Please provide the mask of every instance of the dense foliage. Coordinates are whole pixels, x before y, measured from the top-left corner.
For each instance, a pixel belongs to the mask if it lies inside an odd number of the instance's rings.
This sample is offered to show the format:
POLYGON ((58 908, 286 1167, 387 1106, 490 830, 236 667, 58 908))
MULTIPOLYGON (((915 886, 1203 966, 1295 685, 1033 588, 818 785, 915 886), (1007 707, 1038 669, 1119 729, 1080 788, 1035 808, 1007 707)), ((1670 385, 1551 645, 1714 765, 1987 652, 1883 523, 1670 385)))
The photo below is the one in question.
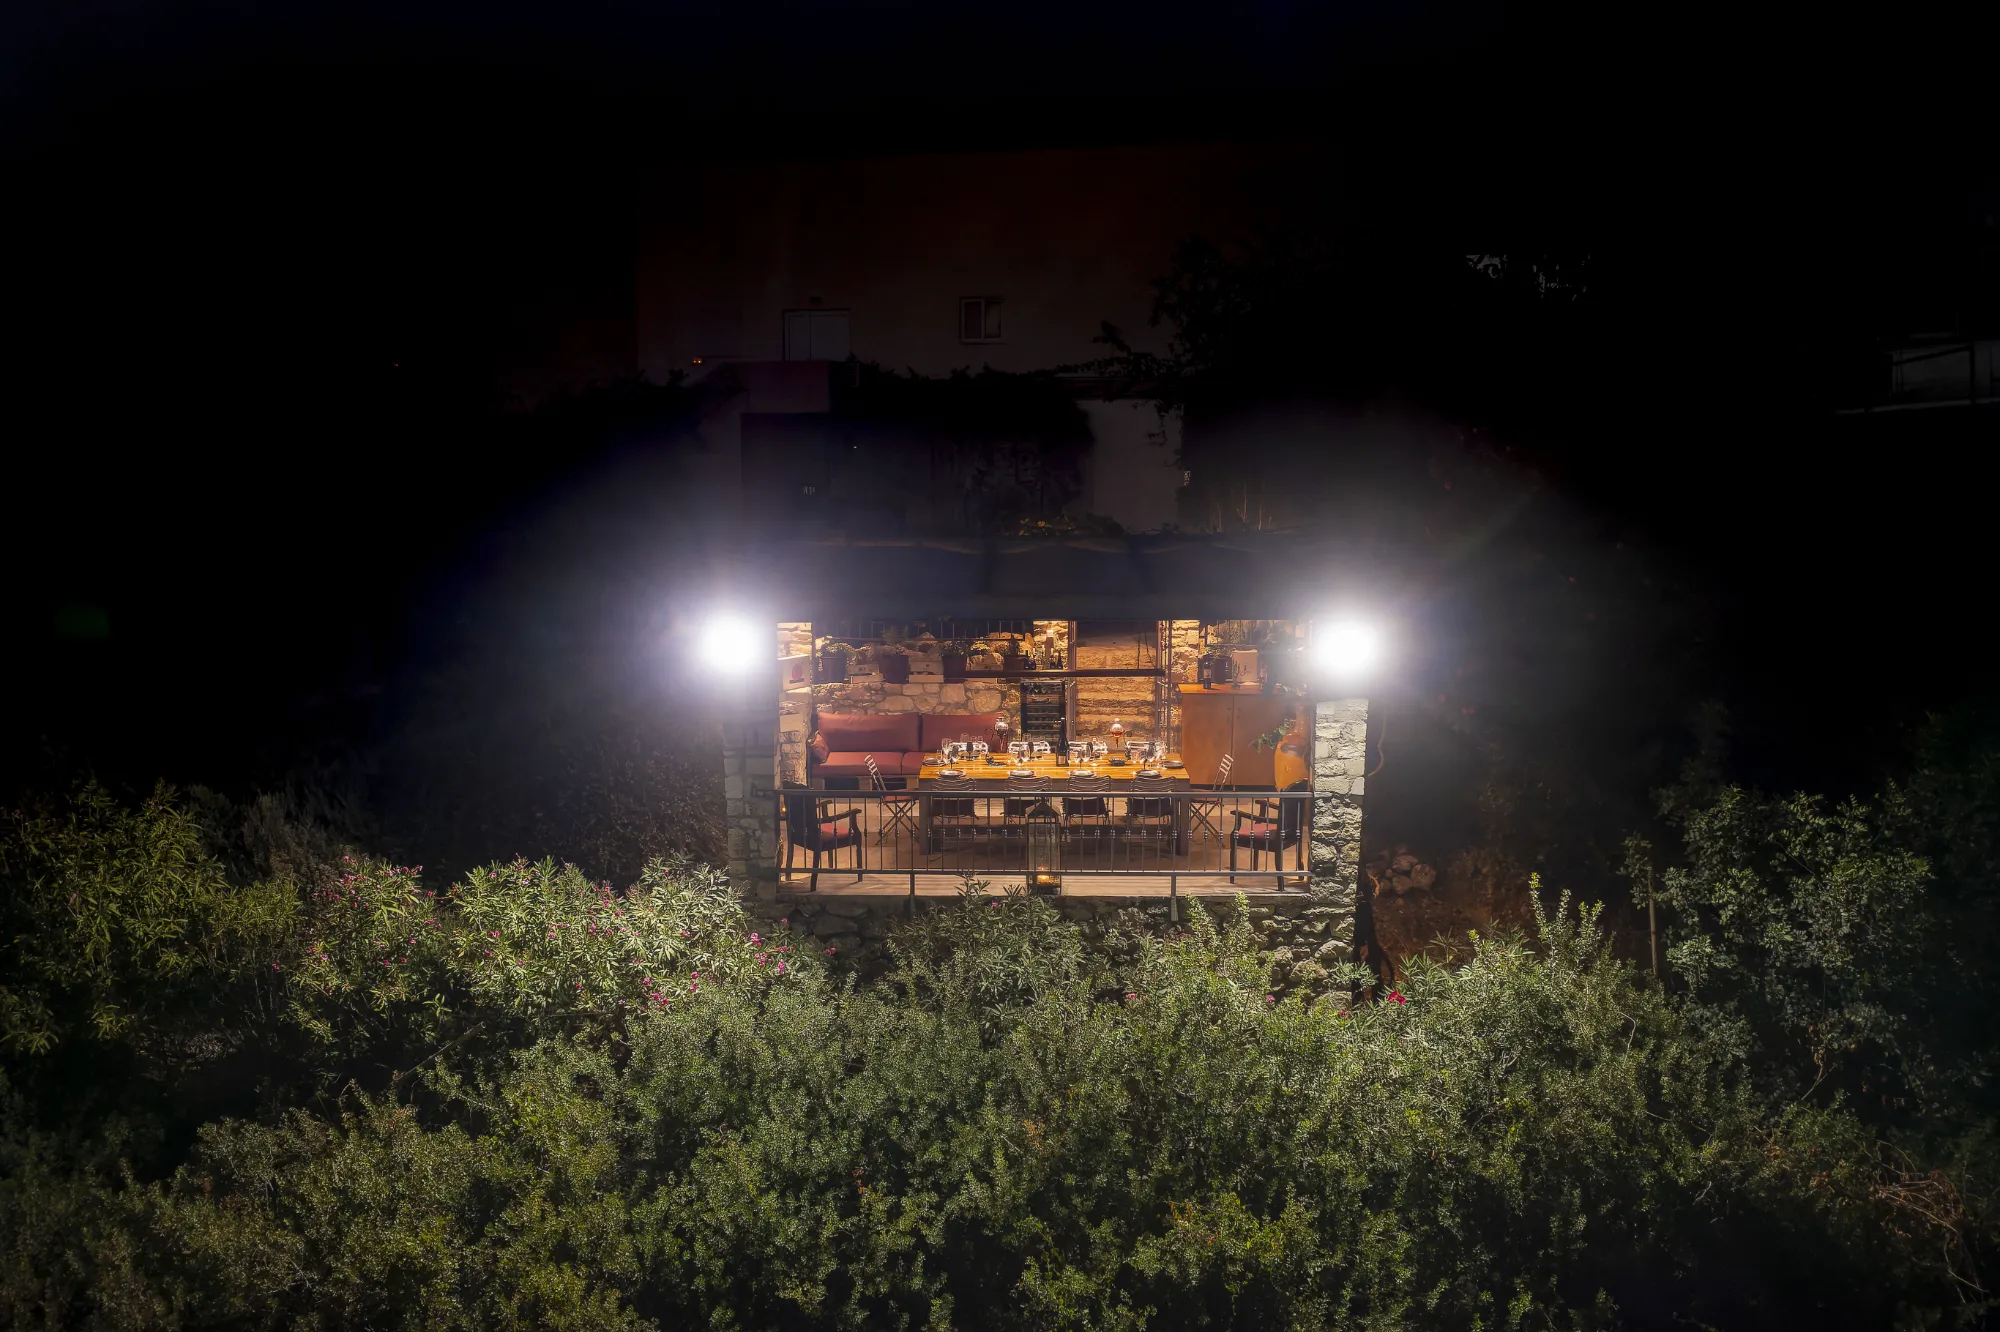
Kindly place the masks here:
POLYGON ((133 811, 95 789, 12 819, 0 855, 7 900, 0 1136, 0 1321, 23 1327, 1498 1327, 1971 1325, 1982 1317, 1989 1244, 1982 1047, 1921 998, 1923 945, 1974 891, 1939 885, 1983 870, 1938 859, 1912 793, 1959 831, 1992 824, 1984 768, 1839 811, 1725 790, 1685 799, 1685 853, 1652 870, 1685 983, 1666 988, 1611 955, 1592 910, 1552 904, 1531 938, 1479 939, 1462 966, 1418 966, 1396 992, 1276 993, 1240 912, 1090 946, 1045 903, 977 894, 900 927, 886 973, 865 982, 789 927, 759 927, 711 870, 661 861, 624 889, 552 863, 491 865, 446 888, 352 852, 315 862, 228 854, 231 834, 164 790, 133 811), (1926 912, 1938 918, 1905 947, 1893 936, 1926 912))

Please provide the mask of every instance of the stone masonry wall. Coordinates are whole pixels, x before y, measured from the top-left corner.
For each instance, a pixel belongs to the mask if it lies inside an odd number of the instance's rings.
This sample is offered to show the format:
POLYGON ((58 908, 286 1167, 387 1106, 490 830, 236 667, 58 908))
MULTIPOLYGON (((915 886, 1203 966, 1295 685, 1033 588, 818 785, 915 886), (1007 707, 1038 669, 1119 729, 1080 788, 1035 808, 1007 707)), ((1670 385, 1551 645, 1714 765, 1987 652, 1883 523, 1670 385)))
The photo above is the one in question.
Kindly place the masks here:
POLYGON ((1317 702, 1314 709, 1313 812, 1309 864, 1310 888, 1313 896, 1343 913, 1345 936, 1351 945, 1361 866, 1362 801, 1366 767, 1367 699, 1350 697, 1317 702))
POLYGON ((751 670, 719 690, 725 809, 726 864, 731 884, 748 898, 775 898, 777 887, 776 861, 778 846, 776 810, 772 796, 777 770, 777 721, 768 702, 778 686, 775 656, 759 671, 751 670))
MULTIPOLYGON (((1080 678, 1075 682, 1074 719, 1077 735, 1082 738, 1107 738, 1114 719, 1122 722, 1128 739, 1155 739, 1158 704, 1154 679, 1143 677, 1080 678)), ((1151 634, 1134 634, 1075 646, 1073 653, 1076 669, 1130 669, 1154 666, 1155 645, 1151 634)))
MULTIPOLYGON (((910 681, 900 685, 884 683, 877 665, 857 655, 849 660, 847 680, 814 686, 813 699, 817 712, 864 714, 903 713, 1002 713, 1016 729, 1020 720, 1020 691, 1014 681, 991 678, 948 683, 943 680, 941 656, 932 644, 914 640, 902 645, 909 650, 911 665, 910 681)), ((1033 638, 1052 637, 1067 658, 1068 646, 1066 621, 1037 621, 1033 638)), ((984 639, 998 651, 1011 642, 1026 645, 1028 636, 999 634, 984 639)), ((998 659, 988 658, 975 664, 977 669, 997 669, 998 659)))
MULTIPOLYGON (((875 663, 851 657, 846 681, 817 685, 812 692, 815 711, 842 713, 1004 713, 1012 726, 1019 727, 1020 693, 1014 682, 988 678, 946 684, 938 653, 917 651, 923 644, 911 642, 911 677, 905 685, 885 684, 875 663)), ((1073 692, 1075 736, 1104 739, 1114 718, 1121 720, 1132 738, 1156 738, 1157 712, 1153 681, 1138 676, 1075 680, 1073 692)), ((1066 621, 1036 621, 1034 639, 1053 638, 1069 666, 1079 669, 1131 668, 1151 664, 1151 638, 1071 647, 1066 621)), ((1200 623, 1191 620, 1170 622, 1169 684, 1193 679, 1200 650, 1200 623)), ((781 624, 781 653, 807 649, 793 641, 809 643, 809 626, 781 624)), ((787 739, 780 753, 788 775, 794 771, 793 750, 797 748, 797 775, 786 780, 803 780, 803 735, 795 743, 787 739)), ((1170 730, 1177 737, 1180 724, 1177 692, 1169 691, 1170 730)), ((1025 642, 1026 635, 993 635, 986 640, 998 650, 1007 642, 1025 642)), ((989 658, 979 666, 991 670, 998 662, 989 658)))
POLYGON ((1170 657, 1169 661, 1170 739, 1177 747, 1183 723, 1178 684, 1195 682, 1201 650, 1201 625, 1199 620, 1177 620, 1169 622, 1170 657))
MULTIPOLYGON (((777 770, 780 781, 788 785, 803 785, 806 780, 806 743, 810 733, 809 696, 805 690, 787 691, 782 680, 779 684, 779 716, 777 770)), ((803 655, 811 651, 812 642, 811 625, 805 622, 780 622, 777 626, 777 653, 780 658, 803 655)))
MULTIPOLYGON (((853 897, 822 893, 749 903, 753 920, 786 927, 812 935, 819 947, 835 949, 828 960, 867 981, 887 970, 890 960, 885 941, 894 928, 914 912, 962 909, 956 898, 853 897)), ((1282 998, 1289 992, 1321 993, 1330 990, 1329 973, 1340 963, 1353 961, 1351 918, 1336 905, 1300 895, 1246 897, 1240 903, 1258 940, 1260 955, 1271 967, 1272 992, 1282 998)), ((1086 947, 1103 947, 1113 931, 1129 938, 1140 934, 1163 935, 1185 927, 1190 899, 1178 903, 1179 921, 1170 918, 1170 902, 1157 898, 1056 897, 1048 900, 1063 918, 1080 925, 1086 947)), ((1240 902, 1234 897, 1202 897, 1201 907, 1222 921, 1233 921, 1240 902)))
POLYGON ((864 714, 902 713, 1005 713, 1012 725, 1019 725, 1019 690, 996 679, 948 684, 936 677, 920 680, 914 676, 906 685, 884 684, 877 675, 813 687, 813 697, 819 713, 864 714))

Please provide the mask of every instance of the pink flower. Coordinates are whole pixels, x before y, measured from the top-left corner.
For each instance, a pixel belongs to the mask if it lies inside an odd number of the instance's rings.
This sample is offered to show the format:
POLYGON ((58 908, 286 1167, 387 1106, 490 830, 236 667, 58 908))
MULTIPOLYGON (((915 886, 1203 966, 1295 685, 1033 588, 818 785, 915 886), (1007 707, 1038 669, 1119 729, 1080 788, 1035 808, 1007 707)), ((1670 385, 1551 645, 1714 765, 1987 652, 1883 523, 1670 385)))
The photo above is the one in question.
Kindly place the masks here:
POLYGON ((775 968, 776 973, 783 975, 786 969, 786 963, 781 959, 777 964, 775 968))
POLYGON ((749 943, 754 946, 762 942, 761 934, 753 931, 749 936, 749 943))
POLYGON ((829 946, 824 951, 825 955, 834 955, 837 951, 837 947, 833 946, 829 946))
POLYGON ((1139 996, 1136 992, 1126 992, 1124 997, 1127 1002, 1136 1002, 1139 996))
POLYGON ((1267 994, 1264 1001, 1268 1004, 1275 1004, 1276 998, 1274 994, 1267 994))
POLYGON ((787 918, 782 918, 779 922, 780 927, 788 927, 789 922, 787 918))
POLYGON ((1392 990, 1387 997, 1388 1001, 1400 1005, 1406 1005, 1408 1001, 1398 990, 1392 990))

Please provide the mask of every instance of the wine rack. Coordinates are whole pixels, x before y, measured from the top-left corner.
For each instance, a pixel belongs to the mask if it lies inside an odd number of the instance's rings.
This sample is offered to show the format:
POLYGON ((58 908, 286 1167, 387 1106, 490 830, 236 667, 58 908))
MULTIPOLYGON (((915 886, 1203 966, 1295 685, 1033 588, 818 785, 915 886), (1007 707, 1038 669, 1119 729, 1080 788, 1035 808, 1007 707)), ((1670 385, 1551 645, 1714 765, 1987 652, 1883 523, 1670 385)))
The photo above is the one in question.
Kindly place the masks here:
POLYGON ((1021 739, 1045 740, 1058 745, 1067 739, 1065 722, 1066 684, 1061 680, 1025 681, 1021 684, 1021 739))

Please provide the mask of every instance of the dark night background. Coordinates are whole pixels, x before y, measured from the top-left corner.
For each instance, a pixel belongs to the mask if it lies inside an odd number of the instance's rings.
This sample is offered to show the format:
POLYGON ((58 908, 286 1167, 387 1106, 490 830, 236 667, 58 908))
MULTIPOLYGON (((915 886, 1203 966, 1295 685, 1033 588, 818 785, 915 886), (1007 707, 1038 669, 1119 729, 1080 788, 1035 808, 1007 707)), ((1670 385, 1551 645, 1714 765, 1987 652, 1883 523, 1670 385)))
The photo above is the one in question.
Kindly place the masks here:
POLYGON ((13 14, 0 47, 6 162, 6 761, 9 786, 94 771, 127 786, 162 777, 247 792, 339 754, 367 769, 401 719, 401 692, 475 588, 505 580, 510 544, 645 448, 645 438, 522 415, 554 383, 613 377, 630 344, 633 211, 637 172, 701 159, 1209 139, 1314 138, 1335 146, 1357 236, 1394 290, 1398 254, 1502 251, 1591 256, 1593 322, 1568 359, 1514 385, 1505 443, 1610 536, 1644 544, 1685 575, 1713 616, 1712 666, 1686 693, 1727 703, 1740 776, 1833 791, 1872 785, 1923 711, 1992 692, 1984 635, 1993 407, 1856 418, 1831 409, 1865 395, 1878 341, 1924 331, 1991 335, 2000 312, 2000 189, 1984 55, 1993 49, 1993 15, 1901 8, 1856 20, 1525 5, 1161 7, 788 7, 749 14, 582 6, 547 15, 507 6, 291 6, 278 18, 135 3, 13 14))

